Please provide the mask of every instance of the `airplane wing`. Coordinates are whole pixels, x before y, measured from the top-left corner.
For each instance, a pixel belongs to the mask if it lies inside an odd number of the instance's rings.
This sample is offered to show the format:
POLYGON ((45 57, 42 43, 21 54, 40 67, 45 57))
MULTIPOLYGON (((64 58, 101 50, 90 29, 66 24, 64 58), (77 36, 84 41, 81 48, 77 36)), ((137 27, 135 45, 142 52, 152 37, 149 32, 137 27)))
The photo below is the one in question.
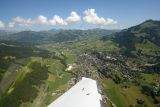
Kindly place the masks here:
POLYGON ((61 96, 47 107, 102 107, 102 102, 101 104, 102 99, 101 95, 98 92, 97 84, 95 80, 88 78, 83 77, 82 80, 81 80, 70 89, 61 96))

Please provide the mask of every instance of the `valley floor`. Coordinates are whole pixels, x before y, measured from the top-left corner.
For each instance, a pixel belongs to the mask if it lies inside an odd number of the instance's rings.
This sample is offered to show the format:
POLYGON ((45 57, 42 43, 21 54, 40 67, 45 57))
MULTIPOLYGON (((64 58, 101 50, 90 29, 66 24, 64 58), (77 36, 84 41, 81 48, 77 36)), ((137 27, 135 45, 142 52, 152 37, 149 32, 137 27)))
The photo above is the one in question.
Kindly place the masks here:
POLYGON ((99 86, 102 90, 102 94, 104 97, 105 107, 112 107, 115 105, 118 107, 145 107, 143 106, 153 107, 157 105, 156 101, 160 101, 159 91, 160 87, 160 80, 159 78, 160 74, 156 72, 141 71, 142 69, 137 65, 141 64, 144 65, 148 59, 144 56, 140 56, 141 59, 137 58, 132 58, 124 56, 120 54, 121 49, 118 47, 111 41, 104 42, 99 40, 95 41, 84 40, 84 41, 75 42, 66 44, 42 44, 37 46, 38 48, 43 49, 49 50, 50 54, 46 57, 36 56, 32 56, 24 58, 15 59, 9 66, 4 74, 4 76, 1 81, 0 86, 1 91, 0 106, 3 107, 44 107, 48 105, 65 92, 78 81, 83 77, 88 77, 97 80, 99 86), (72 65, 73 68, 67 70, 66 68, 72 65), (147 87, 150 91, 144 89, 143 90, 143 86, 147 87), (150 95, 154 91, 154 96, 150 95))

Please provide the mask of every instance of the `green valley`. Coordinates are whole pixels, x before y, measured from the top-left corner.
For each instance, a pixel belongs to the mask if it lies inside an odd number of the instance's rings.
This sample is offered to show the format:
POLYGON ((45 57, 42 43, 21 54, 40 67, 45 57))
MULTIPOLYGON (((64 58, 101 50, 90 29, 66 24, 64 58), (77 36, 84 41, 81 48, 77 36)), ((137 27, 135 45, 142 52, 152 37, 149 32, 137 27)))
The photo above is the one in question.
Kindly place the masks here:
POLYGON ((141 24, 127 29, 121 30, 90 29, 88 30, 54 30, 35 32, 37 31, 25 31, 13 33, 9 33, 1 36, 0 45, 0 107, 44 107, 48 105, 65 92, 83 77, 88 77, 97 80, 99 87, 102 91, 103 102, 106 107, 124 107, 154 107, 160 103, 160 44, 160 21, 148 20, 141 24), (73 69, 67 70, 68 66, 73 66, 73 69))

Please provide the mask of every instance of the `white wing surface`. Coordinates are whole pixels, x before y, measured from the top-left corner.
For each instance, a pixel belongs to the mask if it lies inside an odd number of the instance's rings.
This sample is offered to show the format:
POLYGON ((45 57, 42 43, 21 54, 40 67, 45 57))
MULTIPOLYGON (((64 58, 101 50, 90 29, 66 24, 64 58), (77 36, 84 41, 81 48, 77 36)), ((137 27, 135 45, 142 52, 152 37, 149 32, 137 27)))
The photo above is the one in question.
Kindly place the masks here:
POLYGON ((81 80, 70 89, 61 96, 56 100, 47 107, 102 107, 101 103, 102 99, 100 94, 98 92, 97 84, 95 80, 83 77, 82 80, 81 80))

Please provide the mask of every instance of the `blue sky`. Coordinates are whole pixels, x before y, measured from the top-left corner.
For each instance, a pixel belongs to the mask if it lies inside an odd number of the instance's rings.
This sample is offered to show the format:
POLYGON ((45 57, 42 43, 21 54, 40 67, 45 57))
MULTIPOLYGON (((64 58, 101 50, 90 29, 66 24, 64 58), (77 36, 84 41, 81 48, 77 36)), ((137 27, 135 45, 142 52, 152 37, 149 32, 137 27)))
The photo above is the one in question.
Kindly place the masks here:
POLYGON ((3 29, 24 30, 24 29, 39 30, 45 30, 54 28, 75 29, 101 28, 112 29, 120 29, 129 27, 140 23, 146 20, 150 19, 159 20, 160 18, 160 0, 0 0, 0 28, 3 29))

